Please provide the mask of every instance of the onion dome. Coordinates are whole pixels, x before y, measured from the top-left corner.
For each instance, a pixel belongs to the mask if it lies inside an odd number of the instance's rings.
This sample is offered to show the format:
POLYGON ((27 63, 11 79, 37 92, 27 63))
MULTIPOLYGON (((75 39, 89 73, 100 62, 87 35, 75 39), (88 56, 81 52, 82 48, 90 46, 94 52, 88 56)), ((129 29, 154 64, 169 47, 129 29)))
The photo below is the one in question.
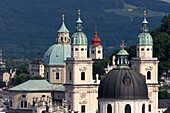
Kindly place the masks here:
POLYGON ((113 69, 107 73, 103 75, 103 76, 100 83, 98 93, 98 98, 107 99, 118 99, 123 100, 121 99, 131 100, 144 99, 148 99, 148 92, 146 83, 144 74, 142 75, 128 66, 129 63, 128 58, 128 54, 126 50, 122 50, 121 49, 117 55, 118 63, 118 67, 113 69), (123 51, 123 53, 121 52, 123 51))
POLYGON ((99 46, 101 41, 99 37, 98 36, 97 30, 96 32, 95 30, 94 37, 92 39, 92 45, 96 47, 99 46))
POLYGON ((51 46, 47 51, 44 56, 43 60, 43 64, 46 65, 65 65, 65 62, 63 62, 67 59, 66 58, 71 56, 71 45, 67 44, 55 44, 51 46))
POLYGON ((152 37, 149 32, 148 23, 146 19, 146 11, 144 11, 144 19, 142 23, 142 27, 141 32, 138 36, 138 44, 141 45, 153 45, 153 41, 152 37))
POLYGON ((64 15, 62 15, 62 24, 59 30, 58 29, 58 33, 66 32, 69 33, 69 31, 65 25, 64 20, 64 15))
POLYGON ((72 37, 73 41, 72 40, 74 46, 75 45, 85 45, 83 44, 87 45, 88 43, 87 37, 83 32, 83 27, 82 26, 83 22, 81 21, 80 14, 80 10, 78 10, 78 20, 76 22, 76 31, 73 35, 72 37))

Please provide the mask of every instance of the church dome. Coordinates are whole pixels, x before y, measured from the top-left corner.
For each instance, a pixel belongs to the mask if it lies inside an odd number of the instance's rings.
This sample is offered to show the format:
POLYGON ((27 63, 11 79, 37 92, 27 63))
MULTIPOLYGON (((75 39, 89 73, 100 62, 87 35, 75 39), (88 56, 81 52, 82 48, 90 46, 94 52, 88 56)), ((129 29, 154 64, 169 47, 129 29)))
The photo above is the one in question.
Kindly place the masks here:
POLYGON ((129 100, 144 99, 148 99, 148 92, 146 83, 145 78, 145 76, 140 74, 139 73, 128 66, 129 62, 128 59, 128 55, 129 55, 125 49, 124 51, 124 43, 123 41, 121 47, 123 48, 118 52, 117 57, 117 63, 118 67, 103 75, 103 76, 100 83, 98 93, 98 98, 113 99, 125 99, 129 100))
POLYGON ((153 45, 153 40, 151 35, 149 34, 151 33, 143 33, 145 32, 141 33, 138 35, 138 44, 141 45, 153 45))
POLYGON ((80 45, 84 44, 88 44, 87 36, 82 32, 75 32, 72 36, 73 41, 71 42, 76 45, 76 44, 80 45))
POLYGON ((96 46, 100 45, 101 40, 100 39, 97 34, 97 31, 96 33, 95 31, 94 36, 92 39, 92 45, 96 47, 96 46))
POLYGON ((104 78, 101 81, 100 86, 99 84, 98 98, 115 99, 148 99, 148 93, 147 86, 145 82, 145 77, 134 70, 130 68, 115 68, 108 73, 104 75, 103 74, 104 78))
POLYGON ((44 56, 43 60, 43 64, 46 65, 62 65, 66 64, 64 62, 66 59, 66 57, 70 57, 71 55, 71 45, 67 44, 55 44, 51 46, 47 51, 44 56))

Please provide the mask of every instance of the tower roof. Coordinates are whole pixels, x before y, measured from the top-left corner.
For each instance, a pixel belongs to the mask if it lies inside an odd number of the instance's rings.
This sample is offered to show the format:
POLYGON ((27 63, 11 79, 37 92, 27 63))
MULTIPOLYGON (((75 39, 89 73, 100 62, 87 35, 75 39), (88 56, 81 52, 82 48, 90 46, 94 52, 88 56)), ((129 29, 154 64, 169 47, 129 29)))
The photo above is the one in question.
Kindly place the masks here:
POLYGON ((100 45, 101 40, 100 39, 98 36, 97 29, 94 33, 94 35, 92 39, 92 45, 96 47, 99 45, 100 45))
POLYGON ((62 15, 62 24, 59 30, 58 29, 58 33, 61 32, 67 32, 68 34, 69 31, 66 27, 64 21, 64 15, 62 15))
POLYGON ((120 56, 125 56, 129 55, 127 51, 124 49, 125 45, 124 44, 124 40, 122 40, 121 49, 118 53, 117 55, 120 56))
POLYGON ((148 23, 146 17, 146 11, 144 11, 144 18, 142 24, 141 32, 138 36, 138 44, 141 45, 153 45, 153 41, 152 37, 149 32, 148 23))
POLYGON ((82 23, 83 25, 83 23, 80 18, 80 10, 78 10, 78 20, 76 22, 76 31, 72 36, 73 42, 72 40, 74 46, 75 45, 85 45, 83 44, 87 45, 88 43, 87 36, 84 34, 83 29, 82 23))

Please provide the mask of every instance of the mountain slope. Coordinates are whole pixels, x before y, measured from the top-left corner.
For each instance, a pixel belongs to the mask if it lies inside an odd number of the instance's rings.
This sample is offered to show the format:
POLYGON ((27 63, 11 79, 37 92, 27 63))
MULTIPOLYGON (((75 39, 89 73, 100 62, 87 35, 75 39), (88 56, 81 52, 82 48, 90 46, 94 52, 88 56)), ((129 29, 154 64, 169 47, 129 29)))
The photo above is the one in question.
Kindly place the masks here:
MULTIPOLYGON (((22 58, 43 57, 45 52, 51 45, 55 43, 55 39, 57 35, 57 31, 61 24, 61 15, 65 13, 65 22, 67 26, 70 31, 70 38, 75 30, 75 24, 77 17, 77 9, 81 9, 82 20, 83 20, 84 31, 87 35, 89 39, 89 44, 92 37, 93 37, 94 27, 97 26, 100 38, 105 49, 105 55, 113 50, 107 48, 114 48, 120 46, 120 40, 118 39, 124 38, 127 45, 136 43, 136 38, 140 30, 143 12, 146 3, 141 0, 135 1, 137 0, 85 0, 87 1, 74 0, 70 1, 66 0, 49 0, 51 1, 43 0, 0 0, 0 40, 1 48, 4 52, 6 58, 22 58), (138 4, 142 4, 141 6, 138 4)), ((168 3, 162 2, 155 0, 151 0, 153 3, 150 5, 157 5, 161 4, 159 8, 155 8, 147 4, 147 8, 149 12, 148 18, 150 29, 157 27, 163 15, 167 13, 170 9, 162 9, 165 7, 170 6, 168 3)))

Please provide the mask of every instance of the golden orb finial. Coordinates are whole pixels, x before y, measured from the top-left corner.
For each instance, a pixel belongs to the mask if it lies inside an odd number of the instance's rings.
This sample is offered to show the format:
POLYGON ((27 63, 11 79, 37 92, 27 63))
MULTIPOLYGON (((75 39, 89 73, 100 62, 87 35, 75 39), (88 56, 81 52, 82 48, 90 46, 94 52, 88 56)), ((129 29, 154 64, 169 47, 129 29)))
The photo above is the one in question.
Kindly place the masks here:
POLYGON ((64 13, 62 16, 62 20, 64 23, 64 13))
POLYGON ((80 18, 80 9, 78 9, 78 15, 80 18))
POLYGON ((147 13, 146 15, 146 10, 144 10, 144 15, 146 18, 147 13))

